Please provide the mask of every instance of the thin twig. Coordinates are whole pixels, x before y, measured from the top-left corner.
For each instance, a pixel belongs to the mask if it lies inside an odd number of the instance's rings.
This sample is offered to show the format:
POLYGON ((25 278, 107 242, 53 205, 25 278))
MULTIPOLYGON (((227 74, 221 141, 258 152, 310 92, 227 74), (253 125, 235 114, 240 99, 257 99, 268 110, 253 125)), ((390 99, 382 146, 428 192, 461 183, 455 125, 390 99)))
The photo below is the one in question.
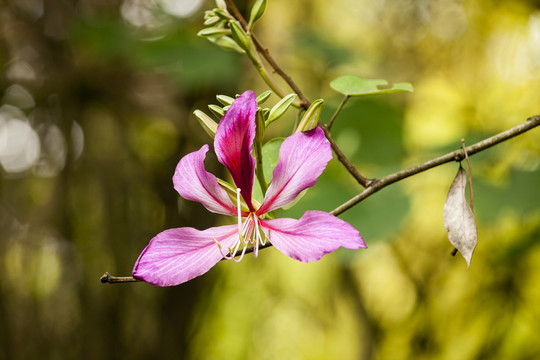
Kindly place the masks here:
MULTIPOLYGON (((398 181, 451 161, 461 161, 464 157, 464 150, 458 150, 428 161, 422 164, 392 174, 380 179, 374 179, 369 187, 357 195, 330 212, 335 215, 340 214, 387 186, 398 181)), ((528 121, 513 128, 481 141, 466 148, 468 155, 473 155, 497 144, 521 134, 536 127, 540 124, 540 115, 536 115, 528 119, 528 121)))
POLYGON ((99 280, 103 283, 107 283, 111 284, 118 283, 139 282, 141 281, 132 277, 119 277, 113 276, 106 272, 99 280))
MULTIPOLYGON (((465 158, 465 154, 472 155, 487 149, 500 143, 522 134, 540 125, 540 115, 536 115, 528 119, 528 121, 513 128, 476 143, 463 149, 449 153, 440 157, 430 160, 422 164, 389 175, 380 179, 374 179, 364 191, 330 212, 332 214, 336 216, 346 211, 370 196, 387 186, 406 178, 420 173, 430 169, 452 161, 460 161, 465 158)), ((101 278, 101 283, 137 282, 138 280, 131 277, 115 277, 106 272, 101 278)), ((265 245, 259 246, 259 250, 273 245, 269 241, 265 245)), ((254 248, 247 248, 246 253, 252 253, 254 248)))
POLYGON ((345 104, 349 98, 349 95, 345 95, 343 99, 336 110, 332 117, 327 125, 328 130, 331 130, 331 128, 337 116, 340 112, 345 104))

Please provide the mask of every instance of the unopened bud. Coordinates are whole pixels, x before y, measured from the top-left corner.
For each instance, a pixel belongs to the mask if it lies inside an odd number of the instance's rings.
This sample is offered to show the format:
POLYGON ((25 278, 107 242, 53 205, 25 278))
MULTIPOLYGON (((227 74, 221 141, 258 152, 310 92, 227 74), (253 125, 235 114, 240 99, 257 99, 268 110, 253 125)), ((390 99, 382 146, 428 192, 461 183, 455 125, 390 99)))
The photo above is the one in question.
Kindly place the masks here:
POLYGON ((216 0, 216 4, 219 9, 226 10, 227 8, 226 4, 224 0, 216 0))
POLYGON ((205 18, 204 25, 208 26, 217 24, 218 23, 221 21, 223 21, 217 16, 213 16, 206 18, 206 15, 205 18))
POLYGON ((221 36, 219 37, 207 37, 207 39, 223 49, 228 50, 232 50, 242 54, 246 52, 230 37, 228 36, 221 36))
POLYGON ((240 47, 244 50, 249 53, 251 52, 251 42, 248 36, 242 28, 237 21, 231 20, 230 22, 229 20, 229 25, 231 32, 232 37, 240 47))
POLYGON ((208 105, 208 107, 216 117, 221 118, 223 117, 225 113, 224 109, 216 105, 210 104, 212 105, 208 105))
POLYGON ((256 97, 256 100, 259 105, 263 104, 271 95, 272 93, 272 91, 268 90, 256 97))
POLYGON ((217 95, 216 98, 220 103, 226 106, 228 105, 229 106, 232 104, 235 99, 231 97, 224 95, 217 95))
POLYGON ((308 131, 313 129, 317 126, 323 106, 325 100, 319 99, 314 101, 305 113, 297 127, 295 132, 304 131, 308 131))
POLYGON ((230 30, 224 28, 214 27, 210 27, 201 30, 196 34, 201 37, 207 37, 230 35, 230 30))
POLYGON ((250 16, 249 25, 249 29, 251 29, 256 21, 260 18, 261 18, 264 13, 266 7, 267 1, 268 0, 256 0, 252 8, 250 16))
POLYGON ((197 118, 201 126, 205 131, 211 138, 214 138, 216 133, 218 124, 207 115, 203 112, 199 110, 194 110, 194 114, 197 118))
POLYGON ((220 9, 215 9, 214 8, 213 13, 221 19, 224 20, 229 20, 232 18, 228 11, 220 9))
POLYGON ((294 100, 296 96, 296 94, 289 94, 282 99, 271 109, 266 122, 266 126, 280 117, 281 117, 290 106, 294 100))

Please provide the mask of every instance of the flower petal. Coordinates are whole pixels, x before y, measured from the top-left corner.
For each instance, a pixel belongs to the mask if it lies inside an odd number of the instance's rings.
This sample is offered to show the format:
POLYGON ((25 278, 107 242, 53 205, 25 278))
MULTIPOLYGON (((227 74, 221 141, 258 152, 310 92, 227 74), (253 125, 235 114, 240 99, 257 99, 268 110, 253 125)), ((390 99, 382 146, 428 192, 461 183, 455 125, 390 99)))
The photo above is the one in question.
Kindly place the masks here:
POLYGON ((174 286, 192 279, 205 273, 224 257, 213 239, 217 239, 224 248, 231 247, 238 236, 238 228, 235 224, 206 229, 202 231, 192 228, 178 228, 166 230, 154 237, 140 255, 133 269, 133 276, 137 279, 159 286, 174 286))
POLYGON ((241 194, 248 205, 251 211, 254 211, 251 201, 255 167, 255 158, 251 155, 254 141, 256 127, 255 118, 257 107, 257 103, 255 95, 253 91, 248 90, 236 99, 235 99, 219 124, 214 141, 214 147, 219 161, 228 168, 236 186, 241 189, 241 194))
POLYGON ((203 145, 200 150, 185 155, 179 162, 173 176, 173 181, 174 187, 182 197, 188 200, 197 201, 204 205, 209 211, 229 215, 235 215, 237 211, 236 207, 232 202, 224 189, 219 185, 216 177, 212 174, 206 171, 204 167, 204 161, 206 154, 209 149, 209 145, 203 145))
POLYGON ((265 196, 263 203, 256 213, 259 215, 274 210, 292 202, 298 195, 302 191, 314 185, 317 179, 325 168, 328 162, 332 157, 332 152, 331 147, 321 128, 317 126, 315 129, 307 132, 299 132, 287 137, 281 146, 280 150, 278 163, 273 172, 273 177, 272 182, 265 196))
POLYGON ((261 220, 262 227, 265 229, 269 237, 270 241, 279 251, 292 258, 303 262, 316 261, 326 254, 334 251, 340 247, 351 249, 367 248, 359 233, 355 228, 348 223, 328 213, 320 211, 308 211, 298 220, 287 218, 283 218, 272 220, 261 220))

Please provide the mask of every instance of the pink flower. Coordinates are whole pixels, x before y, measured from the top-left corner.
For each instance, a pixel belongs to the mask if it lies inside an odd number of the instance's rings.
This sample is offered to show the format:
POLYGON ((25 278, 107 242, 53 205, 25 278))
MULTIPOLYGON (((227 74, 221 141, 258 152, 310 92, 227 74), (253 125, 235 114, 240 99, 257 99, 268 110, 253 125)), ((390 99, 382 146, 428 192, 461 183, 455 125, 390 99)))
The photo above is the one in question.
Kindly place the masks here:
POLYGON ((165 230, 152 239, 139 257, 134 267, 133 277, 158 286, 171 286, 180 284, 205 273, 223 258, 238 260, 243 256, 249 244, 253 246, 256 257, 259 247, 268 241, 285 255, 303 262, 315 261, 340 247, 355 249, 366 247, 358 231, 348 223, 328 213, 321 211, 307 211, 299 220, 287 218, 269 219, 265 214, 290 203, 304 190, 313 186, 332 156, 331 148, 322 130, 318 127, 308 132, 298 132, 285 139, 280 150, 278 163, 273 172, 273 179, 260 206, 253 205, 252 192, 255 174, 255 162, 252 151, 256 128, 255 118, 257 109, 255 94, 251 91, 246 91, 233 102, 218 126, 214 142, 215 151, 218 159, 229 171, 237 189, 236 205, 231 199, 216 177, 204 169, 204 159, 209 148, 206 144, 199 150, 186 155, 179 162, 173 177, 174 187, 183 198, 199 202, 212 212, 238 217, 238 225, 227 225, 209 228, 201 231, 190 227, 165 230), (245 204, 242 210, 240 195, 245 204))

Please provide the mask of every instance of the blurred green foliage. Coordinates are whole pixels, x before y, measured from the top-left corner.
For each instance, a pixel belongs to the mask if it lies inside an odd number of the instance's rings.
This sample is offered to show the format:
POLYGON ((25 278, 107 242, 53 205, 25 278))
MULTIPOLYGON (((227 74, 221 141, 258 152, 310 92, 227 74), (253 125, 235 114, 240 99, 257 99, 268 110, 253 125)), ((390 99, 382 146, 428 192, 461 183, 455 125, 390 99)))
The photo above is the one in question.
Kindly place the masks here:
MULTIPOLYGON (((267 89, 242 55, 224 51, 195 35, 203 28, 203 11, 214 6, 213 2, 179 1, 181 11, 199 4, 199 8, 183 17, 171 16, 171 1, 99 1, 59 2, 17 0, 0 2, 0 293, 0 359, 221 359, 531 359, 540 357, 537 335, 540 330, 540 191, 540 132, 536 130, 471 157, 479 242, 469 270, 460 256, 452 257, 442 222, 442 206, 458 164, 447 164, 386 188, 340 216, 359 229, 370 248, 358 251, 341 250, 315 263, 301 264, 270 248, 237 264, 223 261, 205 275, 175 288, 158 288, 143 284, 101 285, 100 274, 129 275, 139 253, 153 236, 166 228, 188 226, 202 229, 226 220, 208 213, 200 204, 180 199, 172 187, 171 176, 180 157, 210 141, 191 112, 216 102, 215 94, 234 95, 252 87, 259 94, 267 89)), ((469 144, 518 124, 539 113, 540 73, 540 6, 537 1, 372 1, 270 1, 254 32, 311 99, 325 98, 322 120, 329 120, 342 98, 328 84, 342 74, 414 84, 413 94, 373 95, 350 99, 331 129, 336 141, 365 177, 380 177, 458 148, 462 137, 469 144)), ((279 215, 297 217, 310 208, 330 211, 362 190, 334 158, 318 181, 293 208, 279 215)), ((292 111, 268 128, 267 139, 290 134, 296 115, 292 111)), ((220 177, 224 170, 209 153, 206 168, 220 177)), ((247 2, 240 2, 239 8, 249 15, 247 2)))

